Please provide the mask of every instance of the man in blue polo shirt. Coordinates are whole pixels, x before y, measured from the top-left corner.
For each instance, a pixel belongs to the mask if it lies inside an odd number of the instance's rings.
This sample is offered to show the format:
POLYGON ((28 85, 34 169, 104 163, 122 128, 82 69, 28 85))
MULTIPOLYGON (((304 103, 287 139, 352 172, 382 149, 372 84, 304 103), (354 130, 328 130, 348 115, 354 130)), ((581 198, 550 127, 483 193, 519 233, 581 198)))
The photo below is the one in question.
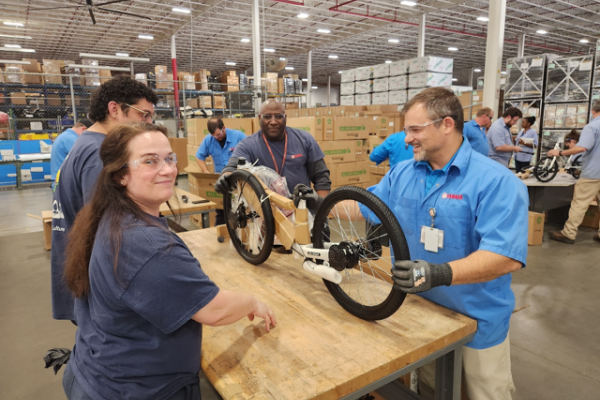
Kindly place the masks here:
MULTIPOLYGON (((220 173, 226 166, 237 144, 247 137, 243 132, 226 128, 221 118, 217 117, 212 117, 207 122, 207 128, 210 134, 205 137, 196 154, 196 162, 204 173, 210 173, 206 165, 205 161, 207 157, 211 156, 213 161, 215 173, 220 173)), ((223 210, 216 210, 216 225, 223 225, 225 221, 223 210)))
POLYGON ((463 134, 468 140, 473 150, 487 157, 489 153, 489 148, 488 139, 486 135, 486 126, 491 123, 494 114, 493 110, 487 107, 483 107, 477 111, 475 118, 468 122, 465 122, 463 130, 463 134))
MULTIPOLYGON (((463 362, 467 391, 471 399, 510 399, 514 388, 510 367, 509 322, 515 303, 514 295, 511 289, 511 273, 525 266, 527 253, 528 194, 525 185, 505 167, 472 150, 470 143, 463 136, 463 109, 458 99, 450 90, 442 88, 430 88, 413 97, 404 107, 406 143, 413 145, 414 159, 402 162, 391 168, 379 184, 369 189, 388 205, 397 218, 405 234, 413 261, 397 261, 392 271, 396 289, 417 294, 436 303, 477 320, 477 331, 472 341, 463 348, 463 362)), ((422 368, 422 376, 425 384, 434 388, 432 377, 435 369, 432 364, 422 368)))
POLYGON ((65 130, 55 139, 52 145, 51 156, 51 172, 52 186, 54 189, 54 182, 56 178, 56 175, 68 153, 70 152, 79 136, 93 124, 89 119, 84 118, 75 123, 73 127, 65 130))
POLYGON ((487 133, 489 149, 488 157, 507 167, 510 161, 513 152, 520 152, 521 148, 513 144, 510 128, 522 117, 522 113, 517 107, 511 107, 506 109, 502 116, 492 124, 487 133))
POLYGON ((379 164, 389 158, 390 166, 393 166, 398 163, 405 160, 412 159, 412 146, 405 143, 406 136, 403 130, 402 132, 395 133, 391 135, 380 145, 374 148, 374 149, 369 156, 370 161, 379 164))

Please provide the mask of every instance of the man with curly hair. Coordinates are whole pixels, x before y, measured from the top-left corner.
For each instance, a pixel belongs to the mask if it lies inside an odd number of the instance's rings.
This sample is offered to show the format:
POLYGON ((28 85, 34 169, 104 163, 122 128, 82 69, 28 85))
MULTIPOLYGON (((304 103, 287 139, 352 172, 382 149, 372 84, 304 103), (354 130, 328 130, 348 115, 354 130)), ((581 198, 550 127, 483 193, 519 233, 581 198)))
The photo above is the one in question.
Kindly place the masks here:
POLYGON ((92 94, 89 117, 94 123, 78 139, 58 172, 54 183, 51 266, 52 298, 53 319, 74 321, 74 298, 63 280, 63 274, 68 235, 77 214, 93 195, 93 188, 103 165, 99 156, 99 149, 108 132, 118 124, 132 122, 153 122, 155 115, 154 106, 158 100, 156 94, 144 84, 128 77, 117 77, 105 83, 92 94))

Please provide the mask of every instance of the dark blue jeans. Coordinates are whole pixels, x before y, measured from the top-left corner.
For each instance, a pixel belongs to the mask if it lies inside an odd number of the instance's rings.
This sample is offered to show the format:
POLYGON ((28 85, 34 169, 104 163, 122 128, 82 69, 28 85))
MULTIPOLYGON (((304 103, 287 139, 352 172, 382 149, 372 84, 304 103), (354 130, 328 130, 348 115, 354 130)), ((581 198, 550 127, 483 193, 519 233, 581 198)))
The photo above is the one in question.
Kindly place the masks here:
MULTIPOLYGON (((64 373, 62 382, 64 390, 68 400, 93 400, 84 390, 77 380, 70 367, 70 364, 67 364, 64 373)), ((184 387, 179 390, 167 400, 201 400, 201 396, 199 384, 198 383, 190 385, 184 387)))

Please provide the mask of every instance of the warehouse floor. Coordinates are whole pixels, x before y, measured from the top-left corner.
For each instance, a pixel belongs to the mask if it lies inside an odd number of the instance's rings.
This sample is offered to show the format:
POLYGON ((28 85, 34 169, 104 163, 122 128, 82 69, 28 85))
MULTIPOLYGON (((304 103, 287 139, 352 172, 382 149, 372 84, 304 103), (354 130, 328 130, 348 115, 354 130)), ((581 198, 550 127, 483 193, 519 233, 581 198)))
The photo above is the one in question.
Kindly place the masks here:
MULTIPOLYGON (((592 240, 594 230, 582 227, 576 245, 568 245, 548 240, 547 232, 557 227, 547 225, 545 240, 542 246, 529 247, 528 267, 513 275, 513 289, 517 297, 516 308, 527 307, 513 315, 510 333, 513 377, 517 388, 514 400, 546 399, 596 399, 600 391, 600 349, 598 335, 600 328, 600 273, 597 268, 600 257, 600 245, 592 240)), ((55 376, 51 370, 45 370, 42 358, 47 350, 54 347, 73 347, 75 327, 66 321, 56 321, 51 318, 49 273, 50 253, 43 250, 42 222, 26 216, 27 213, 39 215, 41 211, 51 209, 51 192, 49 188, 0 191, 0 295, 0 399, 56 400, 65 398, 61 384, 62 370, 55 376)), ((203 379, 203 399, 221 399, 207 382, 203 379)), ((179 185, 185 191, 188 179, 182 178, 179 185)))

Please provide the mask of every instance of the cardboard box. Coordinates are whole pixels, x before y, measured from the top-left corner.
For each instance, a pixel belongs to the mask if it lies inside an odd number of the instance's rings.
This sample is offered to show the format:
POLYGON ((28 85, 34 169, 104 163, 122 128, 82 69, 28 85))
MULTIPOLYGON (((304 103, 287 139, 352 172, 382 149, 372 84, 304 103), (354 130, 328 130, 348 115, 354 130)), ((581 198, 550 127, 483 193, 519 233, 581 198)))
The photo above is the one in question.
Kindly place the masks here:
POLYGON ((27 105, 27 103, 26 94, 22 92, 11 92, 10 95, 11 103, 15 105, 27 105))
POLYGON ((353 82, 355 79, 355 69, 350 69, 352 70, 348 70, 342 71, 341 76, 341 82, 353 82))
POLYGON ((387 92, 389 89, 389 79, 390 78, 387 77, 383 78, 373 79, 373 91, 376 92, 387 92))
POLYGON ((597 205, 593 206, 591 205, 588 209, 581 224, 583 226, 598 229, 600 224, 600 211, 597 205))
POLYGON ((380 64, 373 66, 373 78, 379 78, 388 77, 390 74, 390 64, 383 63, 385 64, 380 64))
POLYGON ((200 146, 192 145, 188 143, 186 147, 187 149, 187 166, 196 165, 197 165, 196 159, 195 155, 199 147, 200 146))
POLYGON ((398 61, 393 62, 390 64, 390 76, 404 75, 408 74, 409 70, 409 61, 411 60, 400 60, 398 61))
POLYGON ((177 168, 179 173, 183 173, 184 169, 188 166, 187 157, 187 147, 188 143, 186 138, 177 138, 169 137, 168 139, 171 146, 172 151, 177 155, 177 168))
POLYGON ((392 114, 385 114, 380 118, 379 129, 379 136, 386 137, 396 132, 397 132, 396 127, 397 117, 399 116, 392 114))
POLYGON ((404 90, 408 88, 408 76, 406 75, 402 75, 398 76, 388 77, 389 87, 389 91, 396 90, 404 90))
POLYGON ((344 82, 340 84, 340 95, 352 95, 356 92, 354 92, 355 88, 355 83, 353 82, 344 82))
POLYGON ((364 80, 362 81, 356 81, 355 84, 355 93, 358 94, 367 94, 373 91, 373 81, 371 80, 364 80))
POLYGON ((371 132, 375 133, 375 122, 372 118, 366 117, 335 117, 333 123, 334 124, 333 131, 333 140, 362 139, 368 139, 369 135, 371 132))
POLYGON ((52 223, 53 215, 53 211, 42 211, 42 217, 44 237, 45 250, 51 250, 52 223))
POLYGON ((372 99, 372 98, 371 94, 357 94, 355 95, 354 96, 354 104, 357 105, 364 106, 371 105, 372 99))
POLYGON ((303 117, 299 118, 287 118, 287 126, 293 128, 299 129, 308 132, 312 136, 318 141, 324 140, 323 129, 323 118, 319 117, 303 117))
POLYGON ((453 70, 453 59, 430 56, 425 56, 411 59, 409 65, 409 73, 411 74, 421 72, 438 72, 452 74, 453 70))
POLYGON ((23 77, 23 82, 26 84, 43 84, 42 73, 42 69, 41 64, 38 63, 37 60, 31 59, 23 59, 23 61, 30 61, 30 65, 22 65, 23 70, 26 74, 23 77))
POLYGON ((543 240, 544 224, 545 216, 543 213, 529 212, 529 220, 528 241, 528 245, 541 245, 543 240))
POLYGON ((389 96, 387 91, 383 92, 377 92, 372 94, 372 99, 371 103, 374 105, 387 105, 389 100, 389 96))
POLYGON ((346 106, 344 105, 348 105, 351 106, 355 104, 355 95, 346 95, 344 96, 340 96, 340 104, 346 106))
POLYGON ((324 160, 331 170, 331 165, 342 162, 352 162, 357 161, 357 142, 361 142, 362 147, 362 140, 341 140, 337 141, 318 141, 319 146, 325 155, 324 160))
POLYGON ((62 84, 62 80, 61 73, 61 68, 64 68, 64 61, 56 60, 52 60, 44 59, 42 68, 44 75, 44 84, 62 84))
POLYGON ((423 72, 419 73, 411 73, 409 76, 409 80, 408 84, 409 88, 436 87, 448 87, 452 85, 452 75, 450 74, 430 72, 423 72))
POLYGON ((157 89, 168 89, 169 87, 167 71, 167 66, 161 65, 157 65, 154 70, 155 74, 156 86, 157 89))
POLYGON ((185 170, 188 174, 188 179, 191 179, 197 193, 193 193, 203 198, 211 201, 217 204, 217 209, 223 209, 223 196, 214 190, 214 184, 221 174, 209 173, 203 173, 197 165, 190 165, 185 170))
POLYGON ((393 90, 395 91, 390 91, 388 95, 388 100, 389 104, 395 104, 400 105, 405 104, 408 100, 407 90, 393 90))
POLYGON ((352 185, 367 182, 370 180, 369 167, 369 163, 365 161, 361 162, 354 162, 333 164, 330 168, 330 177, 332 182, 332 186, 352 185))
POLYGON ((371 79, 373 76, 373 67, 367 66, 369 67, 362 67, 355 69, 355 80, 358 81, 371 79))
POLYGON ((368 159, 368 149, 367 145, 368 139, 360 139, 355 141, 356 149, 356 161, 367 161, 368 159))
POLYGON ((417 94, 425 90, 427 88, 416 88, 412 89, 409 89, 407 92, 407 101, 408 101, 417 94))

